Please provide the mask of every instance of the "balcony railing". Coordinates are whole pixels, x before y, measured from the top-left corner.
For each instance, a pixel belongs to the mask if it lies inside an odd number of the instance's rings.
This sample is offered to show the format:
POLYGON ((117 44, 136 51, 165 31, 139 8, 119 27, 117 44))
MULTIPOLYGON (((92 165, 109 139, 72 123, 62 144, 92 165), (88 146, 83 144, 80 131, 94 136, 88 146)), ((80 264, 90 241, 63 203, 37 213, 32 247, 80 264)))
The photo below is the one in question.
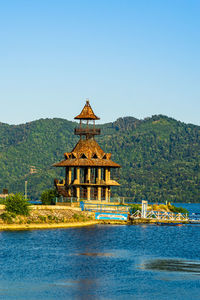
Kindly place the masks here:
POLYGON ((92 128, 75 128, 74 133, 76 135, 100 135, 101 131, 100 129, 92 128))

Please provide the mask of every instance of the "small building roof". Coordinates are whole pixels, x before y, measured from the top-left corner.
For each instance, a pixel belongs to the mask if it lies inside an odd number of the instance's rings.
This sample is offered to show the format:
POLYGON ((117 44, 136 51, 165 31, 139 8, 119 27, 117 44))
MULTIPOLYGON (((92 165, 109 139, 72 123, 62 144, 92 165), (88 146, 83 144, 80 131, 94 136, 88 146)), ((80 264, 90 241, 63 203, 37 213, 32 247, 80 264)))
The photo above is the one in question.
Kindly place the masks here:
POLYGON ((77 119, 90 120, 99 120, 100 118, 95 115, 90 105, 89 100, 86 100, 86 103, 80 114, 73 119, 77 119))

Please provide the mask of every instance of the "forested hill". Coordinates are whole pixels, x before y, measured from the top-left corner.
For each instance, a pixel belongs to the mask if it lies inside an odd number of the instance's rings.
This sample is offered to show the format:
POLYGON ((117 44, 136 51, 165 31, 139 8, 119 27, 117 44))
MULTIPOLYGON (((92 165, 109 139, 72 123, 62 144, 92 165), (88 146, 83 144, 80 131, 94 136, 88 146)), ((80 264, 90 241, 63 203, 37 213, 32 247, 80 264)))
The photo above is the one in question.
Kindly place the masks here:
MULTIPOLYGON (((150 201, 163 201, 167 200, 171 201, 194 202, 200 201, 200 126, 182 123, 162 115, 158 115, 142 120, 138 120, 132 117, 120 118, 115 122, 97 126, 101 128, 103 134, 96 139, 105 151, 112 153, 112 159, 120 164, 122 167, 119 173, 112 174, 120 181, 121 186, 113 190, 113 194, 123 196, 127 196, 138 201, 142 199, 147 199, 150 201)), ((38 198, 43 190, 47 188, 53 187, 53 179, 64 177, 64 171, 60 168, 51 168, 52 164, 63 159, 63 153, 71 151, 78 139, 73 133, 77 123, 61 119, 56 118, 54 119, 44 119, 16 126, 0 123, 0 189, 8 188, 10 192, 24 191, 24 182, 28 179, 28 196, 34 198, 38 198), (35 166, 37 170, 37 174, 29 174, 30 166, 35 166)))

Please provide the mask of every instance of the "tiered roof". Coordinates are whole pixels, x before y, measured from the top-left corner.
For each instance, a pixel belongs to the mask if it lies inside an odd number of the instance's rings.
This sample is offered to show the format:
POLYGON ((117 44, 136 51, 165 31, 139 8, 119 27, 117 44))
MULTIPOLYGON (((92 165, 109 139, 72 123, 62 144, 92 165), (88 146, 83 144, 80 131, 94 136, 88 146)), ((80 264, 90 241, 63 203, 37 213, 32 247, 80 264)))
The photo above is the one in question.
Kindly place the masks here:
POLYGON ((79 141, 73 150, 69 153, 65 153, 65 158, 64 160, 53 165, 53 166, 58 167, 75 167, 79 166, 102 167, 107 167, 118 168, 121 166, 110 159, 111 158, 111 154, 109 153, 105 153, 94 139, 87 139, 85 140, 79 140, 79 141))
MULTIPOLYGON (((94 138, 93 139, 94 134, 87 135, 88 128, 82 130, 86 132, 82 134, 86 136, 85 140, 81 138, 77 144, 74 148, 70 153, 65 153, 64 155, 65 159, 60 162, 54 164, 53 166, 58 167, 79 167, 77 166, 84 167, 108 167, 117 168, 122 167, 116 163, 111 160, 111 153, 105 153, 101 148, 94 138)), ((75 119, 92 120, 97 120, 99 119, 94 113, 90 105, 88 99, 83 109, 79 115, 75 117, 75 119)))
POLYGON ((90 105, 89 100, 87 100, 85 105, 83 109, 79 115, 74 118, 75 119, 90 120, 99 120, 100 118, 95 115, 90 105))

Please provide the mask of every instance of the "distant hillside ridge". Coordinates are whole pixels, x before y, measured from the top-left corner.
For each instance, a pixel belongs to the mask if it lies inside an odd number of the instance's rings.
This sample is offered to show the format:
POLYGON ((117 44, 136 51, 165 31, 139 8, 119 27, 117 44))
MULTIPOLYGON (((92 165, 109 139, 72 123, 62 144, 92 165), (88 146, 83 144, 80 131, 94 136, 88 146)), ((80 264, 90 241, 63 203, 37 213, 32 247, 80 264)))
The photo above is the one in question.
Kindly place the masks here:
MULTIPOLYGON (((186 202, 200 202, 200 126, 181 122, 163 115, 154 115, 143 120, 139 120, 133 117, 129 117, 119 118, 114 122, 98 125, 95 125, 101 129, 102 134, 96 138, 101 147, 107 152, 112 153, 112 159, 122 166, 120 173, 113 171, 113 175, 121 184, 121 186, 113 189, 112 196, 116 196, 131 197, 132 200, 139 201, 146 199, 153 202, 173 201, 186 202)), ((42 191, 53 186, 53 182, 54 178, 64 178, 64 170, 61 168, 53 168, 52 164, 63 159, 64 152, 70 152, 73 148, 78 140, 77 136, 74 135, 74 129, 78 123, 58 118, 53 119, 42 119, 24 124, 18 125, 11 125, 0 123, 0 191, 4 188, 8 188, 10 192, 24 192, 24 181, 28 180, 28 196, 35 199, 39 198, 42 191), (36 173, 30 174, 30 167, 35 166, 36 173)))

